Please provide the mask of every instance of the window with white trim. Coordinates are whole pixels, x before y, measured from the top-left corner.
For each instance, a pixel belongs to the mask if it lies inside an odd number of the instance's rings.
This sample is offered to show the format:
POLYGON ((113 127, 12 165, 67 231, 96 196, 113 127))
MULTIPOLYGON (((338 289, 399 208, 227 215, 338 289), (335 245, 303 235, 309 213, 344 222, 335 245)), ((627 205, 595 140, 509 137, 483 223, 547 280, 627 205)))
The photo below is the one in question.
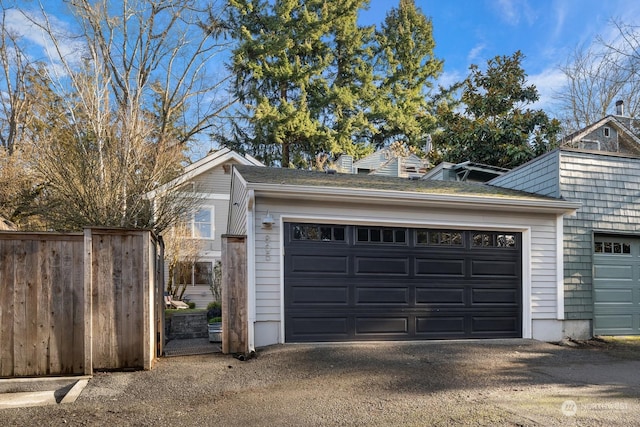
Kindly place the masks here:
POLYGON ((213 207, 202 207, 193 214, 191 221, 191 231, 192 237, 206 239, 213 239, 215 230, 214 223, 214 211, 213 207))
POLYGON ((175 274, 175 283, 182 285, 189 285, 193 286, 198 285, 205 285, 209 286, 212 282, 213 278, 213 266, 212 262, 179 262, 175 274))

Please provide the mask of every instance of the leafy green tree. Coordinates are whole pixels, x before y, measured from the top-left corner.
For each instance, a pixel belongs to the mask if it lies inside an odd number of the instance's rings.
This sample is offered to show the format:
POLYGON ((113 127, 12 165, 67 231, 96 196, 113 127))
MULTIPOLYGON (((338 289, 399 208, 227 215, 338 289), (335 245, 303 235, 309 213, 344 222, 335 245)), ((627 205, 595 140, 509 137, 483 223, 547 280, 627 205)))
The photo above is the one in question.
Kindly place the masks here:
POLYGON ((550 119, 543 110, 525 108, 538 100, 539 96, 535 85, 526 85, 526 74, 521 65, 523 57, 522 52, 518 51, 511 56, 497 56, 487 62, 487 67, 484 72, 476 65, 470 66, 470 75, 464 82, 460 101, 464 107, 464 111, 443 108, 439 109, 440 130, 434 136, 434 151, 430 154, 433 161, 443 160, 455 163, 468 160, 491 165, 510 168, 517 166, 543 153, 555 148, 561 123, 555 119, 550 119))
POLYGON ((373 143, 377 146, 383 146, 395 141, 401 141, 410 146, 422 148, 430 132, 435 128, 436 120, 433 114, 434 108, 431 102, 430 92, 436 79, 442 71, 443 61, 434 57, 435 42, 432 33, 432 23, 415 4, 414 0, 400 0, 399 6, 389 11, 380 30, 376 32, 376 76, 379 89, 369 101, 371 106, 370 118, 377 130, 372 136, 373 143))

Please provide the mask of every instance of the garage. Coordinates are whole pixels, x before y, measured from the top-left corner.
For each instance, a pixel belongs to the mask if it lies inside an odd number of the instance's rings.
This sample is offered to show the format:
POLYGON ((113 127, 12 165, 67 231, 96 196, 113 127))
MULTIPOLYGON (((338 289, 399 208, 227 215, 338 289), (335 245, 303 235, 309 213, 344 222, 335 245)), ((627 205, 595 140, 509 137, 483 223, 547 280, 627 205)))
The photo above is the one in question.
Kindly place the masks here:
POLYGON ((635 335, 640 334, 640 239, 631 237, 596 235, 594 239, 593 279, 594 291, 594 335, 635 335))
POLYGON ((520 233, 485 230, 467 230, 356 225, 300 223, 283 223, 284 241, 284 314, 286 342, 498 338, 522 337, 522 237, 520 233))

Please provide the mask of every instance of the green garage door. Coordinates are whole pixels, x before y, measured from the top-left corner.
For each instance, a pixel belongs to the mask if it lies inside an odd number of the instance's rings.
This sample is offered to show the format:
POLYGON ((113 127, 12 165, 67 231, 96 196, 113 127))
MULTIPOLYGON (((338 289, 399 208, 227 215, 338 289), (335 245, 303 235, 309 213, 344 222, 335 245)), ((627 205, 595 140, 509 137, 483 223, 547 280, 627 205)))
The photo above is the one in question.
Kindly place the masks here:
POLYGON ((605 236, 596 236, 594 248, 594 281, 594 335, 635 335, 640 334, 640 239, 605 236))

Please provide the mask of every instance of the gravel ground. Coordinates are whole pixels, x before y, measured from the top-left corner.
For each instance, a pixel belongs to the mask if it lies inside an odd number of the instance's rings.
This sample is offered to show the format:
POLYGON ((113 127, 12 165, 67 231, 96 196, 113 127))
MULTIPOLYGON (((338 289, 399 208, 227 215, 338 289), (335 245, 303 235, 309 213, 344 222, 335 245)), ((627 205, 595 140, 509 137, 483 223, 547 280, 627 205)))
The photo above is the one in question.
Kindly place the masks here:
POLYGON ((529 340, 492 340, 468 342, 427 342, 273 346, 259 351, 254 359, 243 361, 219 354, 162 358, 152 371, 96 373, 75 403, 30 408, 0 410, 0 426, 67 426, 122 425, 151 426, 174 425, 214 426, 333 426, 384 425, 395 426, 496 425, 519 426, 538 425, 625 426, 637 424, 640 417, 640 344, 580 343, 577 347, 561 346, 529 340))

